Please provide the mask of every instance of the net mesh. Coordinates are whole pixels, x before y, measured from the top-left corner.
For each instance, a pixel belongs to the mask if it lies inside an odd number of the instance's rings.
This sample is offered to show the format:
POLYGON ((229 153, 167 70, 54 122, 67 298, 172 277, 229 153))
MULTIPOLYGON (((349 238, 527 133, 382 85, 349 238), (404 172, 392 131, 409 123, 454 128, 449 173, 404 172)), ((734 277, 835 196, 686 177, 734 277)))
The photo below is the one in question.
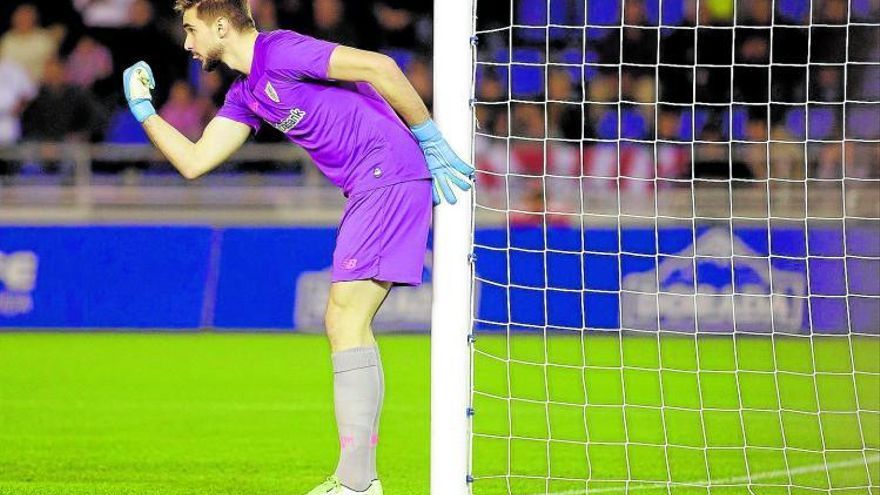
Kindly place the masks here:
POLYGON ((679 493, 880 493, 880 132, 880 5, 869 0, 605 0, 477 0, 474 78, 476 201, 471 463, 472 491, 476 494, 679 493))

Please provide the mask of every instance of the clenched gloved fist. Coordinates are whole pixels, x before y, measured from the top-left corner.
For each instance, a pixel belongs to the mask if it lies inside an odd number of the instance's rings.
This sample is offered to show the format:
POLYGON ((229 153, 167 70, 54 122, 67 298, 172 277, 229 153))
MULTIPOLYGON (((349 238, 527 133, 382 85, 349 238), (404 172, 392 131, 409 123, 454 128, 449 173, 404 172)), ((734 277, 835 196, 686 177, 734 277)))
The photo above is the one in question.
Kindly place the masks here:
POLYGON ((149 116, 157 114, 151 102, 152 99, 150 90, 155 88, 155 80, 150 66, 143 61, 139 61, 125 70, 123 76, 124 92, 130 109, 139 122, 143 123, 149 116))

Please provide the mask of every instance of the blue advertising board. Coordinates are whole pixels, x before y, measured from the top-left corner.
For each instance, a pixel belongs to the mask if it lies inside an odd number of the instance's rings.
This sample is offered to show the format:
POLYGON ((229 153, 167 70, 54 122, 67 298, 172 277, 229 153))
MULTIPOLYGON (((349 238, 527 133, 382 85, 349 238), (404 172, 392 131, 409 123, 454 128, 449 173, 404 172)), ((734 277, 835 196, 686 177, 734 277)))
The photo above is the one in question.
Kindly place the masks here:
POLYGON ((176 328, 194 327, 199 324, 204 294, 203 287, 208 275, 210 229, 203 227, 181 227, 171 228, 134 226, 127 227, 0 227, 0 325, 5 327, 176 328))
POLYGON ((880 333, 880 232, 876 224, 843 229, 831 227, 747 228, 712 227, 690 228, 663 228, 589 229, 585 230, 524 228, 479 230, 476 234, 477 275, 481 283, 478 323, 485 330, 509 325, 521 329, 548 327, 570 329, 699 332, 802 333, 880 333))
POLYGON ((211 321, 206 322, 206 326, 231 329, 256 328, 279 329, 291 329, 295 327, 293 306, 297 298, 298 282, 304 273, 320 271, 331 265, 336 230, 324 227, 309 228, 236 228, 223 230, 216 297, 216 307, 211 321))
MULTIPOLYGON (((880 326, 880 227, 875 223, 838 227, 736 228, 723 227, 677 228, 589 228, 585 232, 567 228, 482 228, 476 232, 477 326, 485 330, 573 329, 696 332, 878 333, 880 326)), ((321 329, 336 229, 325 227, 262 228, 258 227, 217 228, 205 226, 148 227, 144 226, 72 227, 0 227, 0 328, 89 329, 93 328, 191 330, 202 328, 257 330, 321 329)), ((425 285, 394 290, 376 321, 376 328, 399 330, 428 330, 431 294, 430 255, 426 261, 425 285)))

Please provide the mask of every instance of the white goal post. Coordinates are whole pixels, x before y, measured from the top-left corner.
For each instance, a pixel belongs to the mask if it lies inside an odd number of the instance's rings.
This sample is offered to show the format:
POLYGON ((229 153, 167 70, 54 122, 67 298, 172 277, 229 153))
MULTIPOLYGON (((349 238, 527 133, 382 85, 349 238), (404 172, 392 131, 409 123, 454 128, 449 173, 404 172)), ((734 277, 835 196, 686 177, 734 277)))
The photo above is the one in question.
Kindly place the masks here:
MULTIPOLYGON (((433 292, 431 354, 431 495, 465 495, 469 492, 468 477, 470 348, 472 267, 470 258, 472 241, 472 192, 468 194, 459 193, 457 205, 444 204, 434 209, 434 231, 433 292)), ((445 0, 434 2, 434 113, 437 123, 452 147, 464 160, 472 163, 473 120, 471 103, 473 83, 473 46, 471 42, 474 30, 473 0, 445 0)))
POLYGON ((432 324, 431 495, 731 494, 736 493, 879 495, 880 480, 880 192, 880 4, 874 0, 434 0, 434 116, 453 148, 478 169, 476 190, 435 209, 432 324))

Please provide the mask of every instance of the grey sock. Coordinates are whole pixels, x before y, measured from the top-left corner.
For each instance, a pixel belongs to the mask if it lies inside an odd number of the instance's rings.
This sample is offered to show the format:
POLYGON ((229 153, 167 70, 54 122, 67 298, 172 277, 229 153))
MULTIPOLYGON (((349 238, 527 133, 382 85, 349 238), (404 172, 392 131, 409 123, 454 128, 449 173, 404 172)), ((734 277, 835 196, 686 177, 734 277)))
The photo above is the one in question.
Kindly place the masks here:
POLYGON ((371 434, 370 463, 370 473, 373 479, 378 479, 376 463, 376 457, 377 447, 379 440, 379 426, 382 406, 384 402, 385 385, 384 372, 381 357, 377 347, 376 349, 377 357, 377 363, 379 382, 379 400, 377 406, 373 428, 371 434))
POLYGON ((376 476, 374 465, 374 446, 373 438, 382 397, 378 350, 374 347, 360 347, 332 354, 334 377, 334 399, 337 423, 340 441, 340 458, 336 473, 343 485, 355 491, 363 491, 369 488, 372 481, 376 476))

